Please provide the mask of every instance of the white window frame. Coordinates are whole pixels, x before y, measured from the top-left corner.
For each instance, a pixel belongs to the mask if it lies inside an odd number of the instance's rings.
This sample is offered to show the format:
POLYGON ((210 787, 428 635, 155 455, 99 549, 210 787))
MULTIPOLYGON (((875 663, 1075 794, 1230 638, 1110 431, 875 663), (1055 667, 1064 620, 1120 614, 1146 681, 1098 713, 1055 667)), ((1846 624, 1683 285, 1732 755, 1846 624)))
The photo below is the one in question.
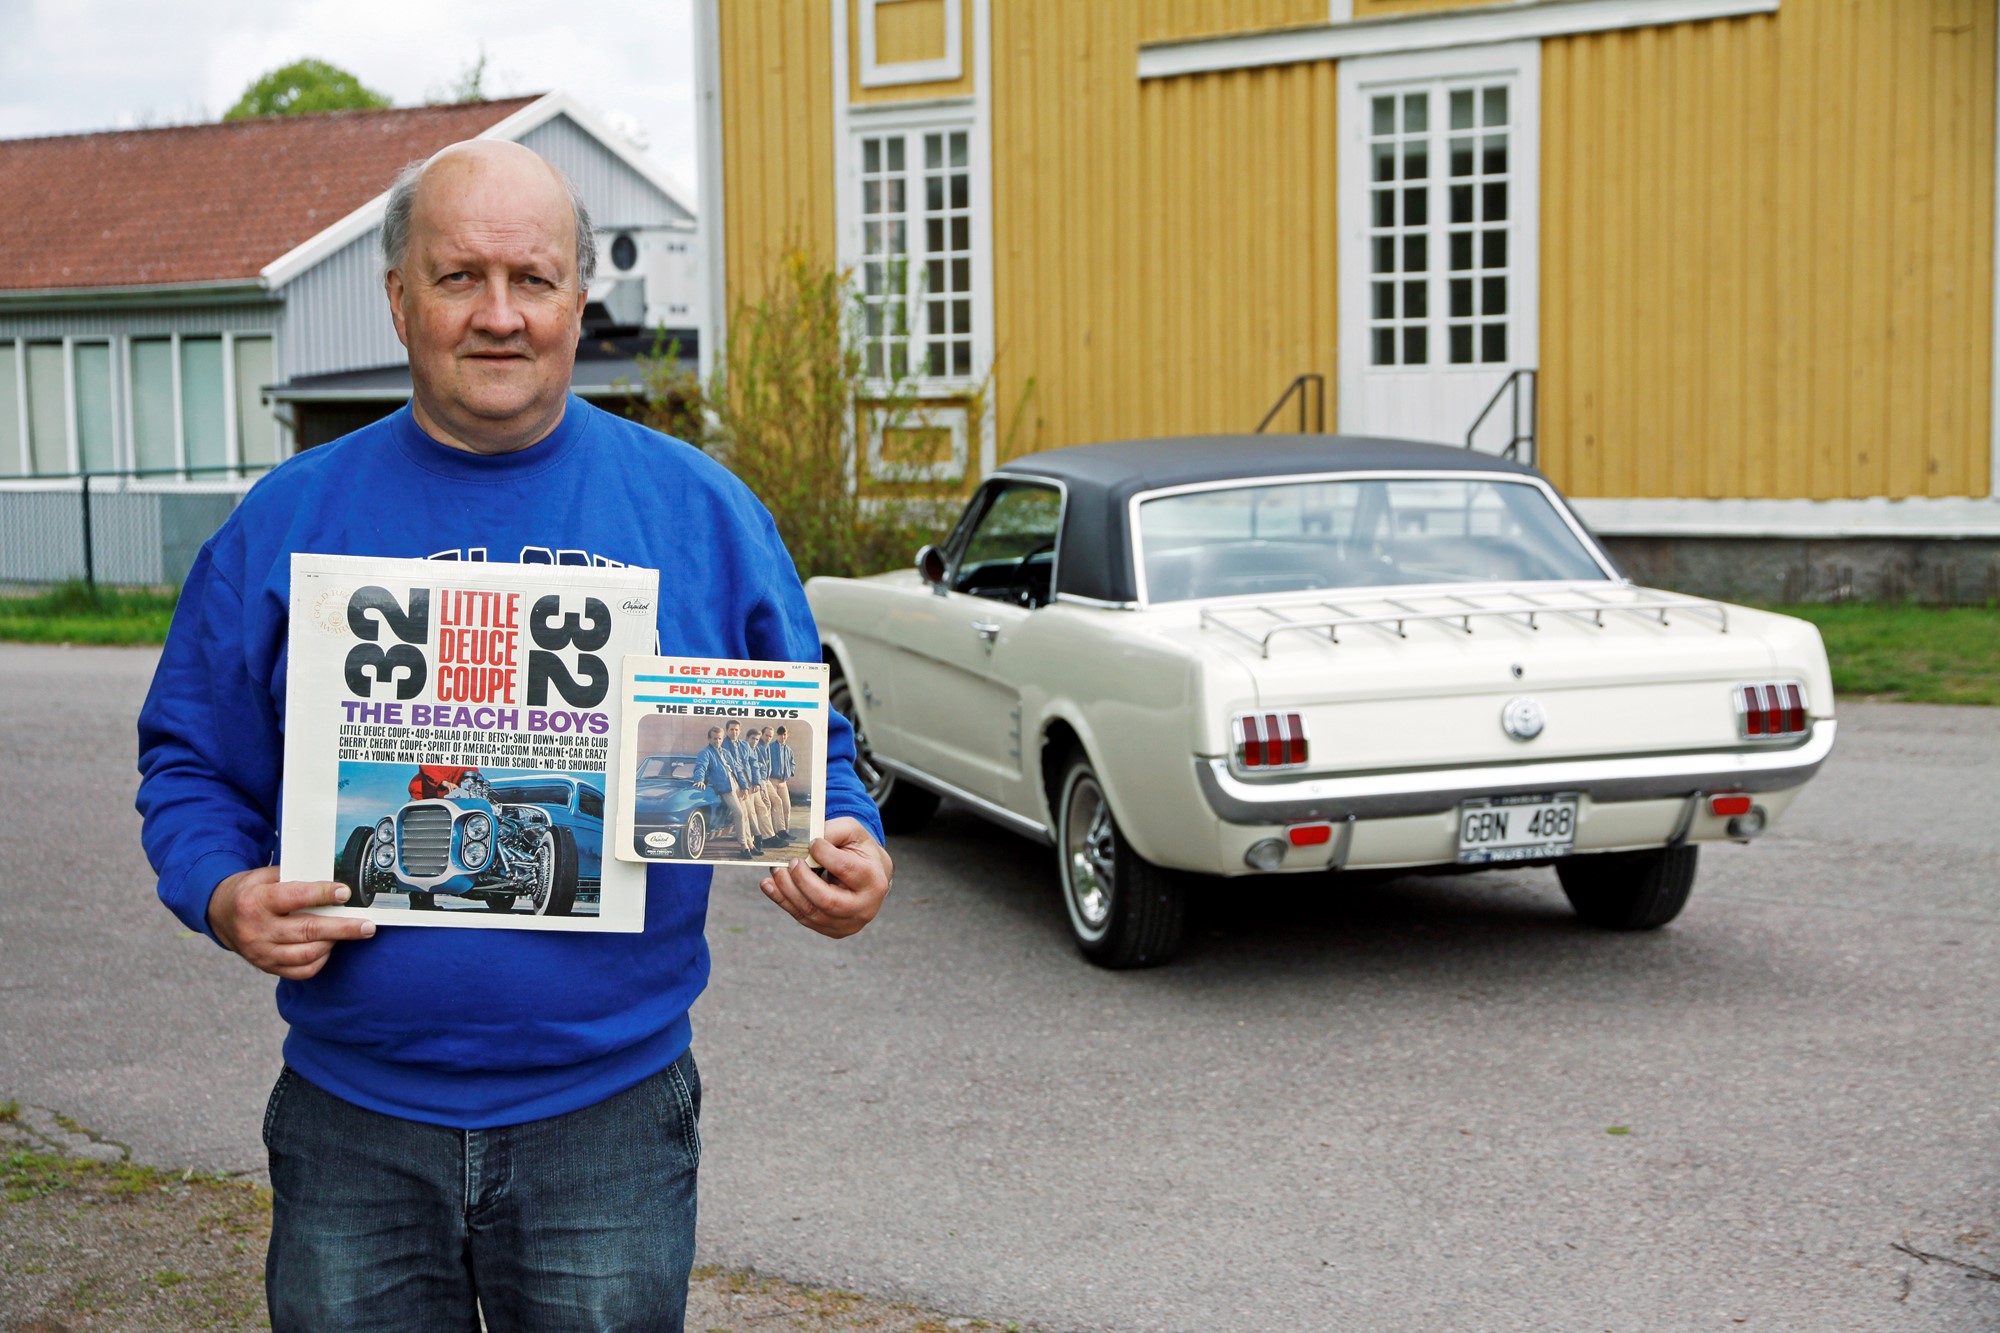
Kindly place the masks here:
MULTIPOLYGON (((992 220, 987 145, 971 98, 850 109, 841 154, 837 199, 842 267, 860 273, 864 250, 861 186, 862 139, 892 134, 905 135, 906 208, 910 289, 906 297, 910 314, 909 371, 900 384, 904 390, 926 397, 963 395, 979 386, 991 361, 992 289, 992 220), (923 318, 922 282, 927 251, 922 246, 922 138, 926 133, 966 133, 971 263, 971 368, 968 374, 922 374, 928 337, 923 318)), ((896 383, 889 378, 870 378, 863 387, 867 393, 886 394, 896 383)))
POLYGON ((969 459, 969 423, 967 410, 961 406, 938 405, 908 409, 898 413, 869 410, 866 448, 869 476, 878 481, 907 482, 949 482, 963 480, 969 459), (888 429, 907 430, 948 430, 950 435, 950 458, 924 463, 911 463, 885 459, 883 455, 884 436, 888 429))
MULTIPOLYGON (((907 3, 911 0, 858 0, 859 82, 864 89, 927 83, 955 82, 963 77, 963 38, 961 16, 962 0, 943 0, 945 23, 945 54, 936 60, 883 64, 877 60, 877 11, 884 4, 907 3)), ((838 6, 844 0, 832 0, 838 6)))
POLYGON ((19 450, 17 475, 24 478, 33 476, 32 449, 29 432, 31 423, 28 391, 26 346, 28 340, 18 337, 11 340, 14 353, 16 385, 16 409, 19 450))

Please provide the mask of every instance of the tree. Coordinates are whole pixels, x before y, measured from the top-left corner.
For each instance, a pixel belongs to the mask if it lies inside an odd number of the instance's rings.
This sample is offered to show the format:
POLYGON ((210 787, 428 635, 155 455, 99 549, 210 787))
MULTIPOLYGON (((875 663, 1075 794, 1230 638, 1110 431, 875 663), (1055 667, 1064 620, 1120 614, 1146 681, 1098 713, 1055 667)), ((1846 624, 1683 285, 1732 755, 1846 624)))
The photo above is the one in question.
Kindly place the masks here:
POLYGON ((382 108, 391 105, 389 98, 364 86, 355 75, 323 61, 307 57, 266 74, 249 85, 240 99, 222 116, 225 121, 282 115, 292 115, 341 110, 382 108))

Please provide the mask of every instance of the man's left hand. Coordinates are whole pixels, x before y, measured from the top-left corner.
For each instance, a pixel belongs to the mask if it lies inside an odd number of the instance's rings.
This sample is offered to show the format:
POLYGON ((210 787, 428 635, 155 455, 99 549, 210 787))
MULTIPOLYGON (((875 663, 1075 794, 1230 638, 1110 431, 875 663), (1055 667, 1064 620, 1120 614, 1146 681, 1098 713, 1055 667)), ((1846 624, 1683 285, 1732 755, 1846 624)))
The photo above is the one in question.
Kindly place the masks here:
POLYGON ((809 852, 824 871, 824 877, 798 858, 774 869, 760 885, 767 896, 805 926, 831 938, 843 938, 858 932, 877 915, 894 876, 892 860, 884 847, 855 819, 842 817, 827 821, 823 836, 810 843, 809 852))

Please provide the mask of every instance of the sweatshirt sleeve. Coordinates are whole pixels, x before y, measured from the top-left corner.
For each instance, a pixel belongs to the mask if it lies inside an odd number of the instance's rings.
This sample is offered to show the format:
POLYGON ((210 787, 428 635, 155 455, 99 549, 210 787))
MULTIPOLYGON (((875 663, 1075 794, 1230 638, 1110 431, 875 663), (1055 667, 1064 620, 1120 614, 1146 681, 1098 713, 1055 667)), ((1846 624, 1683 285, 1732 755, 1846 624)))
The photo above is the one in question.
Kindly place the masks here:
POLYGON ((216 563, 215 546, 227 537, 217 536, 201 552, 182 591, 159 665, 138 721, 140 783, 137 798, 145 851, 159 877, 158 896, 187 927, 213 937, 205 912, 213 887, 231 874, 270 863, 274 855, 282 757, 281 730, 268 680, 254 678, 250 668, 254 611, 216 563))
MULTIPOLYGON (((747 634, 752 656, 762 660, 817 662, 823 659, 822 644, 795 567, 768 512, 757 506, 763 530, 766 567, 758 572, 765 592, 752 605, 747 634)), ((863 787, 853 768, 855 753, 852 728, 846 718, 829 708, 825 721, 827 755, 825 817, 853 817, 863 824, 877 841, 886 841, 878 809, 863 787)))

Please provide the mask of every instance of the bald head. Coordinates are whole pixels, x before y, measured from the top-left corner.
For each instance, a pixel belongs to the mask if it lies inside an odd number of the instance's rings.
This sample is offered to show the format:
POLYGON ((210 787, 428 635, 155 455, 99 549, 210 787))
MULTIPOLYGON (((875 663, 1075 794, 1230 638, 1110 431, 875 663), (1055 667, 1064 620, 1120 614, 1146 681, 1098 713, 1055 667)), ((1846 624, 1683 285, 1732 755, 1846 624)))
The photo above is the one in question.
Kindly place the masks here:
POLYGON ((385 290, 398 336, 408 350, 415 422, 438 443, 483 454, 505 453, 533 445, 553 431, 564 415, 595 252, 588 215, 563 177, 538 155, 514 143, 480 140, 451 145, 405 175, 393 190, 384 224, 385 290))
POLYGON ((401 171, 391 188, 383 222, 382 247, 385 270, 401 269, 406 258, 412 220, 425 180, 458 188, 481 177, 500 187, 510 182, 531 192, 526 198, 546 203, 553 199, 566 205, 571 216, 577 283, 586 290, 594 279, 597 250, 591 218, 581 197, 564 175, 535 152, 511 141, 475 139, 449 145, 426 160, 411 163, 401 171))

